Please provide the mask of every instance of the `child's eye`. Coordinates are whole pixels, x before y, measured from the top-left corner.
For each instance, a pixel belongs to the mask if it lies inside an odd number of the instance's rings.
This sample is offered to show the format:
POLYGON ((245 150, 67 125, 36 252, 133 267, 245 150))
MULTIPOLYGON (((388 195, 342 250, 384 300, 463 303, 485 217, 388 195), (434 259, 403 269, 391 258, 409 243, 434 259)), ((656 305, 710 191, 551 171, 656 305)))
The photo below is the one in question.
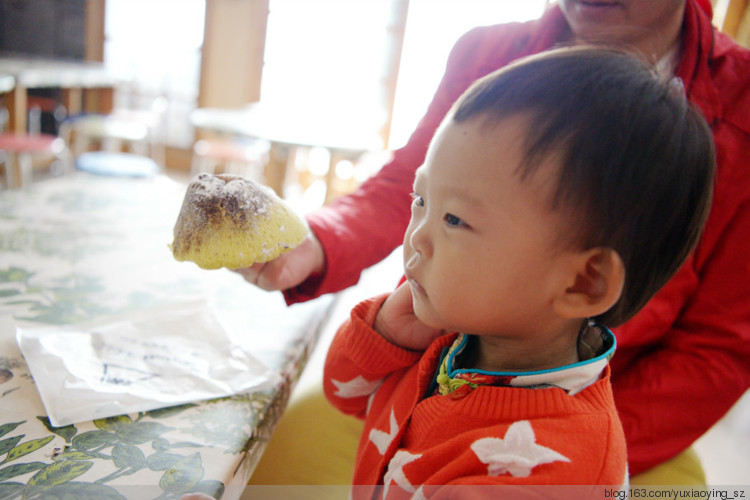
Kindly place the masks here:
POLYGON ((410 194, 413 201, 414 206, 420 207, 424 207, 424 200, 420 195, 415 192, 410 194))
POLYGON ((457 227, 464 227, 468 225, 461 219, 453 214, 447 213, 444 217, 444 221, 445 221, 447 225, 457 227))

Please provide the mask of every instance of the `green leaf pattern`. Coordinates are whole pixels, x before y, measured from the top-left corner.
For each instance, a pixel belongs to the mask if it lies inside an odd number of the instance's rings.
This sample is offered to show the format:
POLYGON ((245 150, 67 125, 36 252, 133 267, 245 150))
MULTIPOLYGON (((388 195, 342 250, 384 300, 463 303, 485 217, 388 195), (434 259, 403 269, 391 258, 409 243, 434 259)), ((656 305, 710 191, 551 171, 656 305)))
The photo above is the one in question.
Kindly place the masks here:
POLYGON ((77 429, 72 425, 61 427, 53 427, 50 422, 49 418, 45 416, 46 417, 36 417, 45 427, 48 431, 61 437, 65 439, 66 443, 70 443, 71 439, 76 435, 77 429))
MULTIPOLYGON (((36 421, 51 435, 25 440, 25 434, 8 435, 26 422, 8 423, 0 427, 0 436, 7 436, 0 440, 0 499, 68 498, 73 499, 126 499, 115 484, 106 485, 120 477, 132 475, 142 470, 162 475, 152 481, 160 486, 162 493, 158 498, 177 498, 184 493, 197 492, 220 498, 225 488, 221 481, 205 480, 202 458, 200 452, 180 453, 178 449, 202 446, 198 443, 186 441, 171 441, 164 436, 176 430, 150 418, 167 416, 174 417, 195 405, 184 405, 155 413, 142 413, 133 418, 127 415, 96 420, 93 429, 80 432, 76 426, 52 427, 47 417, 37 417, 36 421), (111 473, 98 477, 90 476, 95 464, 110 464, 111 473), (24 457, 33 454, 38 457, 40 453, 47 459, 18 463, 24 457), (54 447, 56 439, 65 443, 62 448, 54 447)), ((212 403, 214 405, 230 402, 232 398, 223 398, 212 403)), ((191 434, 189 426, 180 432, 191 434)), ((100 466, 97 470, 106 470, 100 466)))
POLYGON ((119 469, 124 469, 130 467, 138 469, 145 467, 146 463, 145 455, 138 447, 131 445, 118 443, 113 447, 112 454, 112 458, 115 466, 119 469))
POLYGON ((203 475, 203 469, 199 452, 191 455, 177 462, 165 471, 159 483, 160 486, 165 492, 170 493, 182 494, 191 491, 198 483, 203 475))
POLYGON ((13 437, 2 440, 0 440, 0 455, 2 455, 13 449, 24 436, 25 435, 19 435, 14 437, 13 437))
POLYGON ((60 462, 54 462, 38 472, 28 481, 28 486, 49 486, 61 484, 71 481, 84 473, 93 466, 93 462, 87 461, 64 460, 60 462))
POLYGON ((17 422, 15 423, 9 423, 2 425, 0 425, 0 437, 2 437, 10 432, 11 432, 24 422, 17 422))
POLYGON ((55 436, 49 436, 47 437, 33 440, 22 443, 10 449, 7 454, 5 462, 13 461, 34 451, 42 447, 51 441, 55 436))
POLYGON ((46 464, 39 462, 30 462, 32 463, 16 464, 8 466, 0 470, 0 481, 4 481, 7 479, 37 471, 38 470, 46 467, 46 464))

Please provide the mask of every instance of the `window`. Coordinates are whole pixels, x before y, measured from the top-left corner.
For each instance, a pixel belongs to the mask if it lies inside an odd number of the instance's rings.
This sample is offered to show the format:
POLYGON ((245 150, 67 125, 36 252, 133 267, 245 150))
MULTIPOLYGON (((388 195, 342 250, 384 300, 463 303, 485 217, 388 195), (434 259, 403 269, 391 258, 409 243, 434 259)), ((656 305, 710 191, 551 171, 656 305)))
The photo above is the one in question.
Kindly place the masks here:
MULTIPOLYGON (((327 115, 341 121, 351 121, 352 127, 377 133, 385 125, 393 88, 394 62, 401 52, 389 146, 392 150, 403 145, 425 110, 441 77, 449 50, 460 35, 476 25, 528 20, 540 16, 550 0, 410 0, 405 30, 399 26, 399 11, 408 0, 270 0, 261 91, 261 101, 291 107, 303 107, 327 111, 327 115)), ((169 104, 166 120, 166 139, 169 146, 189 148, 194 135, 187 116, 197 105, 206 0, 106 0, 105 39, 105 64, 130 85, 118 92, 116 106, 144 108, 157 96, 167 97, 169 104)))
POLYGON ((460 36, 475 26, 530 20, 540 17, 549 2, 548 0, 410 0, 406 29, 396 92, 393 121, 389 143, 391 150, 403 146, 426 110, 442 76, 450 50, 460 36))
MULTIPOLYGON (((365 130, 379 130, 387 118, 392 51, 398 37, 396 13, 403 0, 271 0, 261 91, 261 101, 301 107, 317 106, 327 108, 333 116, 355 117, 365 124, 359 126, 365 130)), ((450 49, 460 35, 477 25, 530 20, 541 15, 550 0, 410 0, 397 83, 394 113, 389 142, 390 150, 402 146, 423 114, 439 82, 450 49)))
POLYGON ((115 106, 136 109, 148 109, 157 97, 165 97, 168 103, 164 125, 167 145, 184 148, 192 146, 193 132, 188 119, 189 112, 196 107, 199 84, 201 46, 203 41, 205 0, 107 0, 105 14, 105 42, 104 63, 116 76, 129 83, 117 92, 115 106))
POLYGON ((383 82, 389 55, 385 49, 389 44, 388 31, 393 0, 270 0, 260 102, 269 103, 272 107, 310 109, 315 111, 321 116, 340 121, 349 120, 367 123, 363 128, 376 133, 385 120, 386 96, 383 82))

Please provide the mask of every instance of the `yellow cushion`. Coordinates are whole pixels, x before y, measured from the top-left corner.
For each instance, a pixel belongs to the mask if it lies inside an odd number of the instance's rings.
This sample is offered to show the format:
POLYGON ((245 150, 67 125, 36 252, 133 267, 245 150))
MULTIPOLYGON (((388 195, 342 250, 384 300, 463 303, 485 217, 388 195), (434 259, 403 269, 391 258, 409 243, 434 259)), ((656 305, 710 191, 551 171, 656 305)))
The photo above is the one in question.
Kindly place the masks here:
MULTIPOLYGON (((273 433, 272 437, 248 484, 253 485, 350 485, 352 480, 356 452, 363 424, 359 419, 342 414, 328 403, 319 385, 298 396, 296 394, 273 433)), ((345 497, 349 495, 347 487, 345 497)))
POLYGON ((630 478, 630 485, 706 485, 706 478, 701 463, 697 454, 692 448, 689 448, 675 457, 649 470, 630 478))

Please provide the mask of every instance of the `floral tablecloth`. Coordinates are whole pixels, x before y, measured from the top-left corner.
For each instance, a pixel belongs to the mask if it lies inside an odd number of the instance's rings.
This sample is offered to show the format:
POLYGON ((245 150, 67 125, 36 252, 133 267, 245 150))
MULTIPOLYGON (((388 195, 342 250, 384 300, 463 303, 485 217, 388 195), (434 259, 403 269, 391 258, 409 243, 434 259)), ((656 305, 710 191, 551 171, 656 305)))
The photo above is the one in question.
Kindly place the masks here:
POLYGON ((12 334, 0 337, 0 499, 65 498, 87 499, 178 498, 182 493, 199 491, 218 498, 238 498, 283 409, 333 303, 331 296, 287 308, 280 293, 266 293, 246 283, 240 276, 227 270, 205 271, 190 263, 175 262, 168 246, 186 187, 163 176, 148 180, 99 177, 78 173, 37 183, 25 191, 0 191, 0 315, 11 315, 16 325, 25 327, 72 324, 186 300, 204 299, 213 307, 231 339, 281 375, 281 382, 271 389, 56 428, 50 424, 29 371, 12 334))

